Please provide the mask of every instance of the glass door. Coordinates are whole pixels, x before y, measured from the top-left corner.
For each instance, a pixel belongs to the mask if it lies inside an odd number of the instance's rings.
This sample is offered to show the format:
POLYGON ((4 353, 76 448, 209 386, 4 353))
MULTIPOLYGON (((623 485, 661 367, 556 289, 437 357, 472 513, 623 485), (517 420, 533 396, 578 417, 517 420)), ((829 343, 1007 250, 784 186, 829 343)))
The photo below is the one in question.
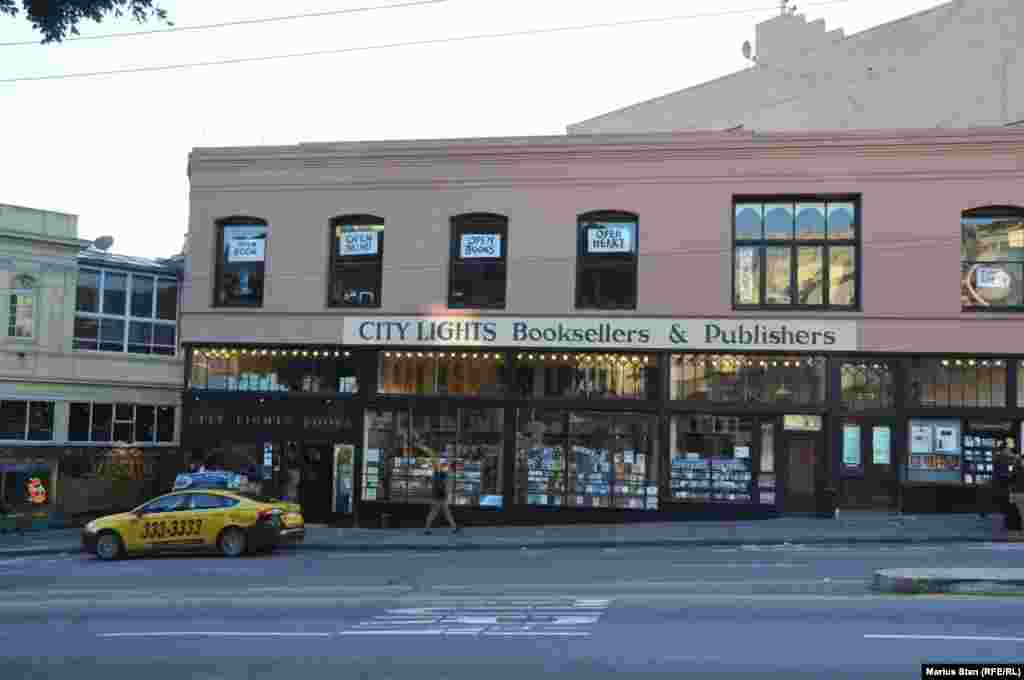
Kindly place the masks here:
POLYGON ((841 459, 841 477, 839 507, 848 509, 893 510, 897 508, 898 492, 898 482, 894 457, 893 444, 896 440, 895 421, 888 419, 857 417, 844 417, 839 428, 841 459))
POLYGON ((821 435, 817 433, 801 432, 785 432, 778 445, 775 463, 777 471, 777 501, 782 512, 789 513, 816 513, 819 509, 819 493, 823 480, 823 465, 824 461, 821 435))

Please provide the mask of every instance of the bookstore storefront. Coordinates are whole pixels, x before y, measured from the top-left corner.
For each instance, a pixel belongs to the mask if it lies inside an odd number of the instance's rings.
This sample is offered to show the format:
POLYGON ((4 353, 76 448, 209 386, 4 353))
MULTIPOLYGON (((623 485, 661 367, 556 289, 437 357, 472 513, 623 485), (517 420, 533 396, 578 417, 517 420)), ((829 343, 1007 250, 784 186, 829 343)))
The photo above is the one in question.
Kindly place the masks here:
POLYGON ((341 344, 329 347, 196 346, 190 349, 191 380, 182 443, 198 458, 244 471, 272 491, 300 497, 310 516, 344 522, 416 524, 424 519, 435 465, 454 475, 453 506, 466 522, 503 524, 590 521, 600 516, 612 521, 755 517, 783 513, 826 513, 838 507, 926 512, 976 508, 989 485, 999 453, 1018 452, 1021 430, 1015 363, 1005 358, 858 356, 856 321, 573 319, 400 319, 375 317, 347 321, 341 344))

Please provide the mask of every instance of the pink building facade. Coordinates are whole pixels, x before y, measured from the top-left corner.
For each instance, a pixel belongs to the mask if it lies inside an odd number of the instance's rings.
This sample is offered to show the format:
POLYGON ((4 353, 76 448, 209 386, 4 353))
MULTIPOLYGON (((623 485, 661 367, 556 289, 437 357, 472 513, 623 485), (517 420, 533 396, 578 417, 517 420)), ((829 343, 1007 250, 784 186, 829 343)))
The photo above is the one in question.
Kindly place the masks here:
POLYGON ((735 132, 331 144, 194 150, 190 159, 190 244, 180 328, 189 363, 182 443, 276 485, 298 469, 306 513, 347 522, 420 521, 435 464, 449 471, 455 512, 478 522, 614 521, 832 511, 839 508, 975 509, 986 497, 1001 451, 1019 450, 1024 409, 1024 349, 1024 129, 784 133, 735 132))

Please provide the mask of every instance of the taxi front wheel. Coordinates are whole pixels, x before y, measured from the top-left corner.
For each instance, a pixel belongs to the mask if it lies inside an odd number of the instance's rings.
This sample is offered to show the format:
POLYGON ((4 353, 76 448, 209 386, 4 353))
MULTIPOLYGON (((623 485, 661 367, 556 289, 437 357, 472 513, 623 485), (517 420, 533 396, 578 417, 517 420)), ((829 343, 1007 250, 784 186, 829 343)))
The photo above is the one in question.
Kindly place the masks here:
POLYGON ((232 527, 227 529, 222 533, 218 543, 220 551, 225 557, 238 557, 245 553, 246 547, 246 536, 240 529, 232 527))
POLYGON ((111 530, 100 534, 97 540, 96 549, 96 553, 99 558, 106 561, 110 561, 118 559, 123 554, 123 545, 119 536, 111 530))

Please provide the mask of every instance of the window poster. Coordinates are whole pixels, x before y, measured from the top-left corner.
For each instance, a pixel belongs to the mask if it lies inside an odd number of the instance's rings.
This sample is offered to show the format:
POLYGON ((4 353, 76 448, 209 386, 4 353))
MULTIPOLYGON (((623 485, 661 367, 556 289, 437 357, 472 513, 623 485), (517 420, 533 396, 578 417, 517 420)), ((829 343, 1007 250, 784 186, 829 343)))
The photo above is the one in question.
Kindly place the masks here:
POLYGON ((233 238, 228 243, 227 261, 230 263, 245 262, 263 262, 265 254, 265 239, 259 238, 233 238))
POLYGON ((347 230, 339 227, 338 238, 338 256, 370 256, 377 255, 379 251, 379 234, 377 230, 371 229, 347 230))
POLYGON ((633 237, 634 231, 634 225, 630 223, 591 223, 587 229, 587 252, 591 254, 632 253, 634 249, 633 237))
POLYGON ((1002 268, 998 266, 978 266, 975 273, 976 284, 978 288, 986 288, 1007 289, 1012 287, 1012 278, 1010 274, 1002 268))
POLYGON ((873 428, 872 446, 873 452, 873 463, 877 465, 887 465, 891 464, 891 432, 890 427, 880 426, 873 428))
POLYGON ((463 233, 460 239, 460 258, 467 259, 501 258, 502 254, 501 249, 501 234, 493 233, 463 233))
POLYGON ((734 458, 739 459, 750 459, 750 446, 734 446, 734 458))
POLYGON ((846 467, 860 467, 861 463, 861 430, 860 425, 850 424, 843 425, 843 462, 846 467))
POLYGON ((933 452, 933 433, 932 426, 928 424, 915 423, 911 422, 911 453, 916 454, 926 454, 933 452))
POLYGON ((960 444, 959 423, 956 421, 948 421, 935 425, 935 451, 940 453, 959 454, 960 450, 960 444))

